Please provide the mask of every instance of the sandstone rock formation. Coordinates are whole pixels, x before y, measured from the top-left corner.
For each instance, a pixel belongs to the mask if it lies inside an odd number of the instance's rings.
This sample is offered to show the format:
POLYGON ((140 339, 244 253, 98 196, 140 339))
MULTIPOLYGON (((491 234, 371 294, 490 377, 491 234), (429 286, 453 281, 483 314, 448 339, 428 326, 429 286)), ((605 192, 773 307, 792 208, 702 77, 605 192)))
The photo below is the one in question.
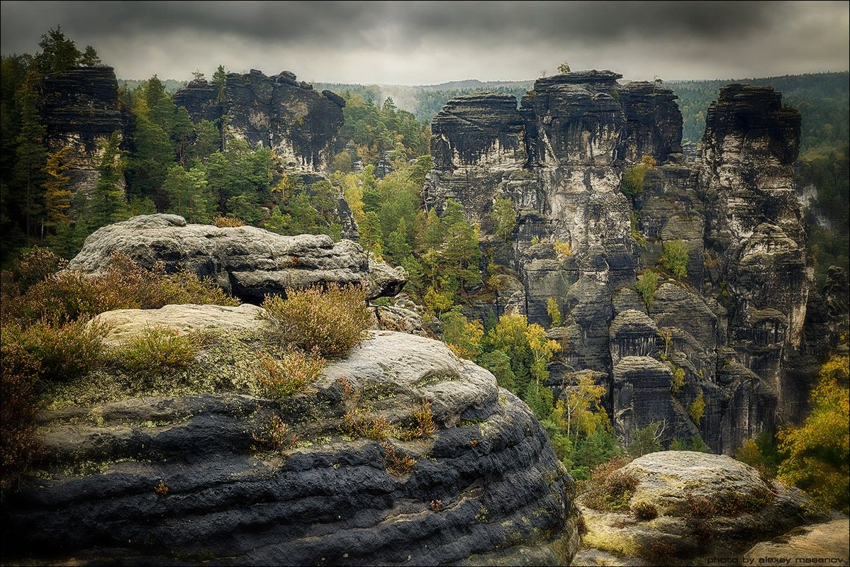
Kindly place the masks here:
MULTIPOLYGON (((826 519, 825 514, 808 511, 811 506, 808 497, 798 489, 763 480, 755 469, 726 456, 684 451, 665 451, 644 455, 621 468, 620 473, 633 475, 639 481, 628 501, 631 510, 641 503, 654 505, 658 517, 651 519, 642 519, 628 512, 603 512, 586 507, 582 496, 578 500, 588 530, 582 545, 629 558, 651 559, 660 548, 656 542, 664 542, 668 558, 703 557, 732 557, 750 547, 754 541, 786 532, 793 527, 826 519)), ((655 556, 654 562, 664 564, 663 558, 655 556)), ((580 554, 575 562, 583 561, 580 554)))
MULTIPOLYGON (((511 96, 479 94, 451 100, 432 122, 432 152, 436 162, 423 187, 425 205, 441 210, 448 199, 459 200, 469 221, 481 224, 482 247, 495 267, 522 286, 512 303, 526 313, 530 322, 548 326, 547 302, 554 298, 563 315, 562 328, 549 330, 550 338, 565 339, 565 347, 551 366, 551 383, 564 393, 579 371, 598 372, 610 393, 608 410, 621 437, 627 440, 631 429, 659 421, 666 425, 669 439, 701 437, 715 451, 730 454, 748 438, 801 415, 810 382, 791 363, 802 348, 811 273, 805 264, 805 240, 799 207, 792 188, 792 167, 799 147, 800 115, 781 104, 781 95, 769 87, 727 86, 708 110, 707 127, 693 167, 682 164, 681 117, 672 91, 657 82, 618 84, 619 74, 608 71, 581 71, 539 79, 517 107, 511 96), (519 217, 509 246, 494 242, 490 214, 496 198, 510 198, 519 217), (661 265, 665 245, 679 240, 687 253, 687 277, 675 277, 661 265), (622 175, 649 157, 656 165, 646 170, 642 186, 628 197, 620 191, 622 175), (648 268, 661 275, 656 287, 644 300, 628 290, 648 268), (662 386, 650 386, 664 373, 684 372, 684 387, 666 396, 662 386), (692 420, 687 409, 700 397, 705 403, 704 415, 692 420), (650 357, 640 364, 632 360, 627 371, 617 366, 632 357, 650 357), (643 388, 656 389, 641 403, 643 388)), ((492 306, 474 302, 468 313, 476 316, 504 309, 504 300, 492 306)))
POLYGON ((90 195, 96 186, 99 176, 97 171, 106 142, 115 131, 123 138, 130 117, 122 112, 118 103, 118 86, 113 67, 76 67, 57 75, 44 76, 42 116, 47 130, 48 151, 55 152, 65 147, 72 148, 73 165, 66 173, 69 178, 68 186, 90 195))
POLYGON ((768 542, 761 542, 752 547, 744 556, 752 564, 779 564, 781 560, 786 564, 847 564, 850 560, 850 520, 843 518, 816 525, 798 527, 768 542))
POLYGON ((327 235, 302 235, 287 237, 254 227, 219 228, 209 225, 187 225, 184 218, 174 215, 158 214, 137 217, 101 228, 87 238, 81 251, 69 264, 68 268, 94 274, 105 271, 109 266, 113 252, 121 252, 146 268, 151 268, 158 262, 163 262, 168 273, 184 269, 194 272, 200 277, 211 277, 221 288, 245 301, 260 304, 266 294, 285 294, 287 290, 334 282, 345 285, 366 285, 372 298, 397 294, 408 278, 403 268, 392 268, 382 263, 369 262, 360 245, 346 239, 336 243, 327 235))
POLYGON ((194 80, 184 89, 175 93, 175 105, 185 106, 194 121, 224 119, 224 135, 246 140, 251 148, 259 144, 272 149, 279 156, 282 166, 291 171, 312 172, 323 171, 331 162, 334 139, 343 122, 342 108, 345 104, 343 99, 331 91, 316 92, 310 84, 296 81, 296 76, 288 71, 269 77, 257 70, 252 70, 247 74, 228 73, 226 81, 223 101, 218 103, 218 88, 202 80, 194 80))
MULTIPOLYGON (((221 329, 213 313, 208 336, 191 369, 146 386, 137 382, 127 389, 128 378, 107 367, 53 393, 54 407, 39 414, 40 436, 48 450, 37 479, 10 498, 3 509, 4 560, 55 562, 185 565, 200 562, 229 565, 402 564, 569 564, 578 546, 572 479, 555 456, 544 431, 526 405, 498 386, 491 373, 458 358, 442 343, 408 334, 376 331, 346 358, 328 365, 309 391, 277 402, 258 397, 256 344, 261 336, 249 330, 221 329), (354 411, 393 422, 390 438, 383 442, 350 436, 345 429, 345 414, 354 411), (436 431, 418 439, 403 436, 423 400, 430 402, 436 431), (286 425, 284 445, 276 450, 268 437, 276 415, 286 425)), ((125 312, 100 316, 114 323, 113 339, 124 342, 139 334, 148 321, 197 327, 198 306, 170 306, 153 316, 125 312)))

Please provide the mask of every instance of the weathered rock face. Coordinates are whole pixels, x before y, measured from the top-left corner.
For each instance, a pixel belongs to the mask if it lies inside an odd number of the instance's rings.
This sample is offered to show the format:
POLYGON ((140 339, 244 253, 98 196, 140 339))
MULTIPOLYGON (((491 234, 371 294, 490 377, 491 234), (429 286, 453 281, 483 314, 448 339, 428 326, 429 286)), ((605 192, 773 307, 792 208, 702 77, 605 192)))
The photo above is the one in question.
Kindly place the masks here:
POLYGON ((707 254, 720 265, 717 273, 708 272, 712 284, 730 289, 728 341, 741 362, 767 380, 778 394, 780 412, 793 419, 799 401, 796 396, 789 396, 793 389, 791 384, 785 384, 781 366, 788 350, 800 347, 802 338, 810 276, 805 259, 805 238, 798 205, 792 185, 792 167, 799 151, 800 115, 794 110, 781 107, 781 95, 771 88, 732 84, 721 90, 718 100, 709 107, 706 128, 695 167, 698 175, 698 189, 706 204, 707 222, 705 238, 707 254))
POLYGON ((676 97, 670 90, 650 82, 631 82, 623 86, 617 88, 618 97, 626 117, 625 129, 618 150, 618 156, 630 163, 639 163, 643 156, 651 156, 659 163, 664 163, 682 153, 682 115, 675 101, 676 97))
MULTIPOLYGON (((526 405, 498 386, 492 374, 454 356, 444 344, 410 334, 375 332, 346 358, 329 364, 308 392, 277 402, 256 397, 255 359, 245 348, 258 340, 227 333, 199 353, 190 376, 212 374, 216 391, 122 399, 41 412, 42 438, 50 453, 39 478, 9 499, 3 511, 3 558, 79 563, 188 564, 204 561, 227 565, 404 564, 569 564, 578 546, 572 479, 555 456, 544 431, 526 405), (342 434, 350 404, 394 423, 390 438, 382 442, 342 434), (399 438, 423 400, 430 402, 437 430, 432 434, 405 442, 399 438), (274 450, 261 444, 275 415, 299 442, 274 450), (392 455, 413 459, 409 470, 398 469, 392 455), (227 381, 218 375, 238 369, 227 381)), ((136 322, 119 325, 116 336, 126 340, 144 328, 136 322)), ((109 374, 99 370, 97 385, 111 380, 109 374)), ((172 306, 173 313, 160 319, 174 319, 183 306, 172 306)))
POLYGON ((193 121, 207 120, 213 122, 221 117, 224 112, 218 99, 219 90, 218 86, 202 78, 193 80, 184 88, 174 93, 173 100, 177 107, 185 106, 193 121))
MULTIPOLYGON (((562 327, 548 332, 564 346, 551 367, 551 383, 569 386, 579 371, 607 374, 610 414, 625 440, 630 430, 661 419, 669 436, 701 436, 713 450, 731 454, 747 438, 776 425, 776 411, 792 421, 803 409, 808 382, 787 364, 802 343, 810 274, 805 262, 805 239, 792 186, 792 167, 799 142, 799 113, 782 106, 780 94, 767 87, 727 86, 708 112, 706 131, 694 166, 683 165, 681 141, 682 121, 673 93, 659 84, 634 82, 619 86, 620 75, 609 71, 585 71, 539 79, 517 109, 513 100, 501 95, 478 95, 453 99, 433 121, 432 151, 436 162, 423 187, 423 200, 440 212, 449 198, 459 200, 469 221, 480 224, 489 261, 522 285, 513 302, 532 324, 550 325, 546 302, 554 298, 562 314, 562 327), (658 390, 635 397, 658 373, 615 370, 628 357, 648 357, 644 366, 664 365, 667 373, 684 373, 684 384, 671 394, 658 390), (511 199, 519 216, 510 243, 495 245, 489 213, 497 197, 511 199), (660 265, 666 243, 680 240, 687 252, 686 278, 672 278, 660 265), (620 190, 622 173, 651 156, 657 165, 646 171, 642 189, 628 199, 620 190), (657 287, 645 303, 629 289, 647 267, 661 274, 657 287), (706 406, 702 417, 692 422, 688 409, 700 397, 706 406)), ((475 304, 470 314, 488 313, 485 305, 475 304)))
POLYGON ((60 75, 48 75, 43 78, 43 118, 47 131, 49 151, 55 152, 65 147, 70 147, 74 163, 66 173, 70 177, 68 187, 90 194, 96 186, 99 178, 97 168, 100 164, 104 147, 113 132, 118 132, 123 139, 128 117, 123 114, 118 103, 118 86, 113 67, 83 67, 68 70, 60 75))
MULTIPOLYGON (((628 503, 631 508, 640 503, 654 505, 659 516, 650 520, 642 520, 630 515, 627 510, 622 513, 601 512, 587 507, 580 497, 578 501, 589 532, 583 538, 583 545, 624 556, 628 559, 646 560, 652 558, 652 564, 665 564, 664 558, 652 554, 659 541, 666 544, 667 558, 733 558, 759 540, 783 533, 796 526, 826 519, 825 515, 809 511, 811 504, 807 496, 798 489, 775 482, 766 483, 755 469, 726 456, 684 451, 666 451, 644 455, 621 468, 621 473, 633 475, 639 481, 628 503), (705 498, 715 510, 704 517, 695 516, 689 506, 687 495, 696 500, 705 498)), ((587 564, 585 558, 594 554, 582 551, 576 558, 576 563, 587 564)), ((636 564, 625 561, 617 564, 636 564)))
POLYGON ((204 81, 194 81, 185 89, 175 94, 176 104, 185 106, 194 120, 224 118, 225 135, 246 140, 251 148, 261 144, 274 150, 284 167, 291 171, 316 172, 323 171, 330 163, 335 136, 343 123, 342 108, 345 104, 343 99, 330 91, 316 92, 309 83, 296 81, 296 76, 288 71, 269 77, 256 69, 247 74, 227 74, 224 102, 218 104, 218 88, 204 81))
POLYGON ((289 290, 333 282, 344 285, 366 285, 372 298, 397 294, 408 278, 403 268, 392 268, 382 263, 370 262, 359 244, 346 240, 335 243, 326 235, 281 236, 256 227, 219 228, 209 225, 187 225, 184 218, 174 215, 158 214, 138 217, 101 228, 87 238, 81 251, 70 263, 68 268, 94 274, 105 271, 109 266, 113 252, 121 252, 145 268, 151 268, 158 262, 163 262, 168 273, 186 269, 202 277, 211 277, 221 288, 245 301, 260 303, 266 294, 285 294, 289 290))

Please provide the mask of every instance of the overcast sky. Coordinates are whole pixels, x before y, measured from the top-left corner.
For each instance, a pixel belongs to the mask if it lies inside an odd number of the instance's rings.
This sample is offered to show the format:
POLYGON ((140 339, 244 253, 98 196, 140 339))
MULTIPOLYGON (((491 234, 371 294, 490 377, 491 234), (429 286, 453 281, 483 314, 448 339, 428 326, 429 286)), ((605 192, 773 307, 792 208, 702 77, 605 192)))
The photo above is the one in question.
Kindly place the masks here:
POLYGON ((4 55, 37 52, 40 36, 58 25, 82 49, 90 43, 105 63, 114 67, 118 77, 144 79, 156 74, 161 78, 189 79, 196 68, 210 76, 218 64, 238 73, 255 67, 270 76, 287 69, 307 81, 373 84, 432 84, 455 80, 528 80, 556 72, 558 64, 567 61, 573 70, 609 69, 623 74, 626 79, 730 79, 828 71, 846 71, 850 65, 850 4, 846 2, 482 2, 271 2, 3 2, 0 23, 0 47, 4 55))

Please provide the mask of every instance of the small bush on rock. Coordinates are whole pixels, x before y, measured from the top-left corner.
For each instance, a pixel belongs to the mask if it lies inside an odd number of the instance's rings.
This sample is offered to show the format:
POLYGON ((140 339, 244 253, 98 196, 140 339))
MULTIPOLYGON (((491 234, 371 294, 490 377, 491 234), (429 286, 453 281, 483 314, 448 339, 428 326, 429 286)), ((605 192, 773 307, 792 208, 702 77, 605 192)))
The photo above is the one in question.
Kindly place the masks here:
POLYGON ((188 303, 239 306, 239 300, 228 296, 210 279, 201 280, 192 272, 185 271, 167 275, 161 263, 153 269, 146 269, 119 252, 114 252, 110 266, 105 274, 91 277, 75 271, 66 271, 51 275, 27 288, 26 293, 13 301, 3 301, 3 322, 15 320, 26 326, 45 320, 58 323, 88 318, 103 312, 118 309, 156 309, 168 304, 184 304, 188 303))
POLYGON ((2 480, 0 480, 0 493, 4 494, 14 487, 20 477, 28 470, 37 450, 38 445, 34 435, 34 422, 37 411, 36 400, 36 383, 40 368, 39 362, 32 354, 28 353, 20 341, 10 341, 5 330, 0 336, 0 406, 0 466, 2 466, 2 480))
POLYGON ((398 435, 398 438, 405 441, 415 439, 426 437, 435 432, 437 428, 433 420, 433 416, 430 401, 423 399, 420 405, 415 408, 413 412, 413 420, 414 424, 412 428, 401 430, 398 435))
POLYGON ((278 360, 267 357, 260 358, 261 369, 257 373, 258 380, 265 391, 270 398, 280 400, 306 391, 308 387, 321 373, 325 367, 326 361, 318 352, 318 348, 314 347, 313 351, 309 354, 294 348, 289 348, 285 354, 278 360))
POLYGON ((240 227, 245 225, 244 221, 240 219, 232 217, 225 217, 219 216, 213 219, 213 225, 219 228, 232 227, 240 227))
POLYGON ((366 302, 367 292, 363 287, 342 287, 336 284, 330 284, 325 292, 319 285, 300 291, 291 291, 286 299, 279 296, 267 296, 263 306, 267 311, 267 317, 274 324, 273 337, 282 343, 296 345, 308 352, 317 346, 322 356, 329 358, 342 357, 360 341, 363 333, 371 324, 371 316, 366 302))
POLYGON ((687 492, 686 495, 687 508, 685 514, 685 518, 696 519, 710 519, 717 513, 714 503, 709 498, 702 496, 694 496, 691 492, 687 492))
POLYGON ((641 298, 648 309, 651 308, 658 281, 658 276, 652 269, 646 269, 638 278, 634 289, 640 294, 641 298))
POLYGON ((15 323, 4 325, 2 331, 4 344, 16 343, 30 356, 38 362, 38 378, 47 381, 69 381, 83 375, 99 366, 105 360, 105 348, 102 340, 106 332, 106 326, 93 323, 87 323, 83 321, 71 321, 63 324, 44 322, 29 327, 25 329, 15 323))
POLYGON ((352 438, 358 438, 362 437, 375 440, 383 440, 390 436, 390 423, 384 416, 376 416, 368 410, 364 408, 355 408, 345 413, 343 424, 343 433, 352 438))
POLYGON ((628 502, 639 482, 636 476, 619 470, 632 459, 620 457, 596 467, 593 471, 592 475, 586 486, 585 502, 590 508, 603 511, 615 512, 629 509, 628 502))
POLYGON ((402 476, 409 473, 417 462, 414 458, 407 455, 397 453, 392 444, 388 442, 383 442, 381 446, 384 452, 387 463, 387 471, 396 476, 402 476))
POLYGON ((676 557, 676 547, 670 543, 659 539, 653 541, 641 550, 641 555, 655 564, 660 565, 670 564, 672 559, 676 557))
POLYGON ((253 438, 264 448, 272 450, 285 450, 296 446, 298 440, 296 435, 290 432, 289 426, 277 415, 272 415, 266 428, 258 435, 253 433, 253 438))
POLYGON ((194 361, 197 353, 197 348, 191 338, 170 329, 156 328, 147 328, 140 337, 119 348, 114 354, 119 365, 131 373, 148 380, 162 374, 184 369, 191 365, 194 361))

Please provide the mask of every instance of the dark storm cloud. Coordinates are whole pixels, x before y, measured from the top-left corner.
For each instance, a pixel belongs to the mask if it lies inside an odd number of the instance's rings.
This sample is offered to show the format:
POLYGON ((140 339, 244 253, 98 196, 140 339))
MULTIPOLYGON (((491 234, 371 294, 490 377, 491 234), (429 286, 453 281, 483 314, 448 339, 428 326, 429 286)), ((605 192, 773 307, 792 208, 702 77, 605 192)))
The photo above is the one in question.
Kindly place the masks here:
POLYGON ((195 67, 210 72, 220 63, 235 71, 254 67, 272 72, 288 68, 307 79, 342 82, 425 83, 461 79, 529 79, 567 59, 574 69, 611 68, 630 78, 726 78, 847 69, 850 4, 841 2, 281 2, 2 2, 0 45, 4 54, 38 51, 39 36, 57 25, 80 46, 92 44, 121 77, 143 78, 156 73, 165 77, 186 78, 195 67))
POLYGON ((344 47, 392 43, 402 49, 429 40, 496 43, 515 40, 542 43, 582 40, 606 43, 633 35, 654 38, 697 37, 703 39, 720 39, 767 30, 787 7, 780 4, 733 2, 728 3, 670 2, 657 3, 619 2, 566 3, 544 2, 424 2, 402 3, 370 2, 302 2, 280 3, 248 2, 69 2, 20 3, 3 2, 3 51, 20 50, 51 27, 60 23, 69 35, 88 38, 95 42, 97 37, 171 34, 194 30, 211 36, 230 35, 251 41, 281 44, 305 43, 344 47))

